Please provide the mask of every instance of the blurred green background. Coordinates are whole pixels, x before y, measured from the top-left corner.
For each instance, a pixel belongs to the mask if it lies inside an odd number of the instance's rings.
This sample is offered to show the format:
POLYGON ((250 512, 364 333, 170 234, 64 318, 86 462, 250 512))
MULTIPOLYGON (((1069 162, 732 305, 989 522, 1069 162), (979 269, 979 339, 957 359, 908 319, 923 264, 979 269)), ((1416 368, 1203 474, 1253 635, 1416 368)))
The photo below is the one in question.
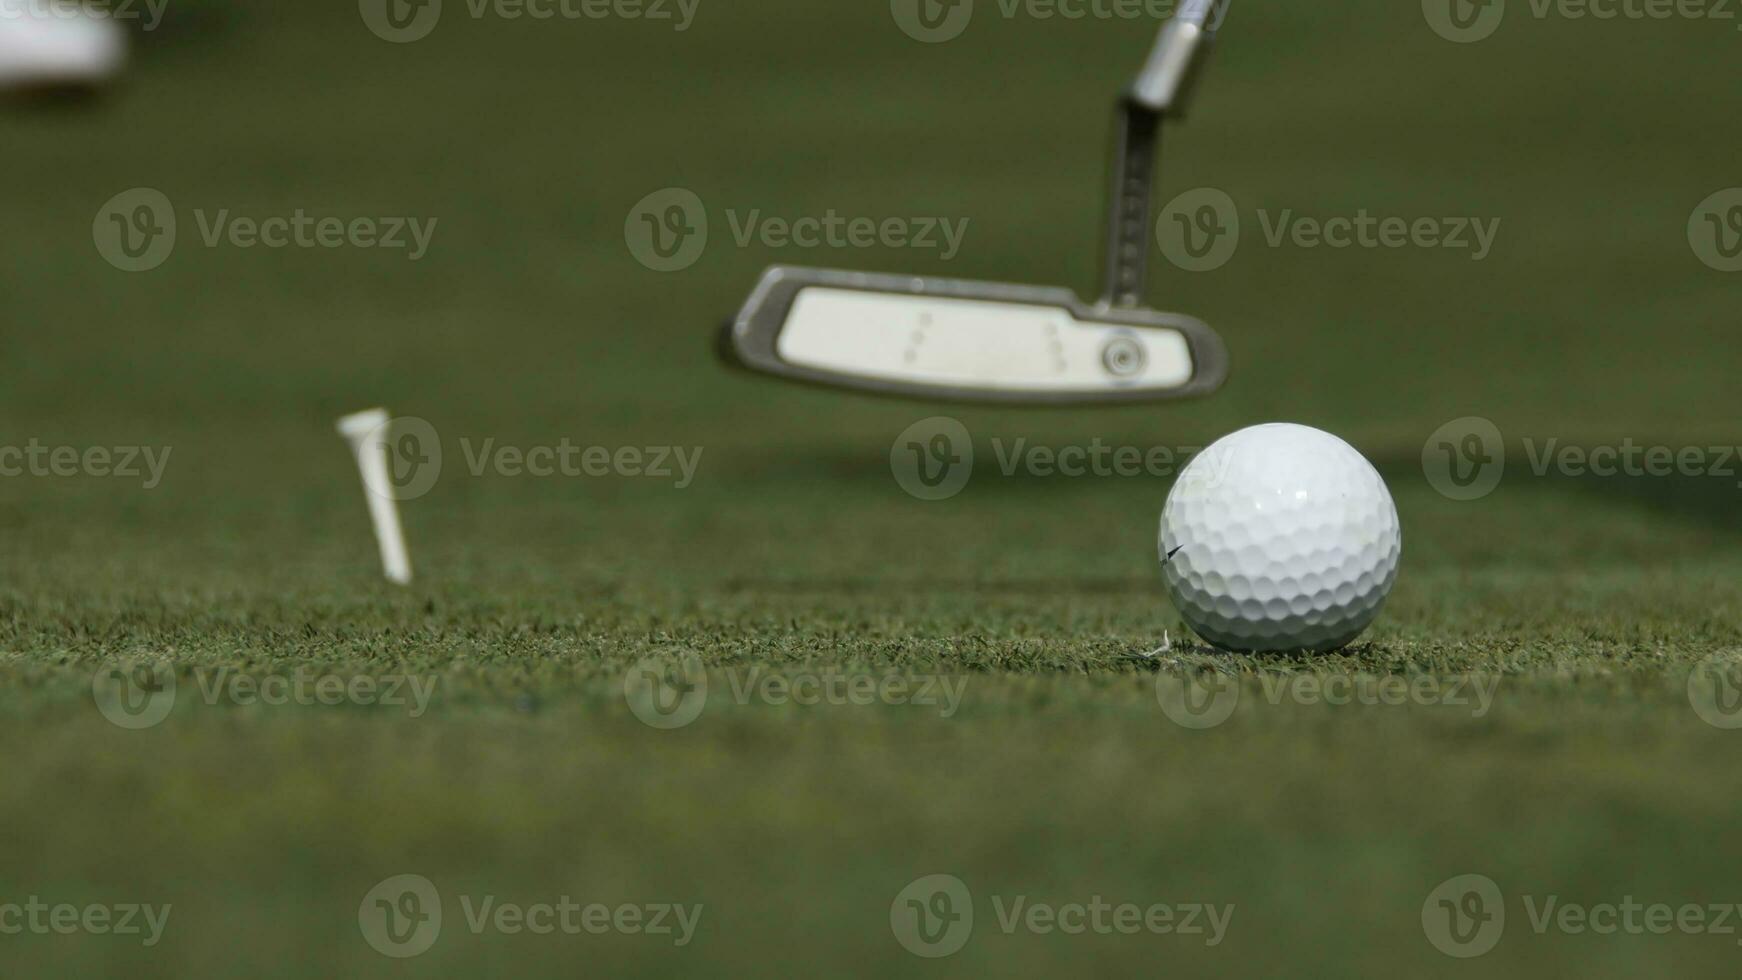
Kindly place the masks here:
POLYGON ((0 444, 173 447, 165 479, 0 478, 0 901, 173 903, 167 938, 151 950, 118 936, 0 935, 0 974, 24 976, 621 974, 1043 975, 1068 970, 1448 976, 1731 972, 1733 937, 1534 933, 1521 897, 1706 904, 1742 899, 1732 818, 1735 738, 1690 709, 1689 669, 1738 649, 1736 479, 1532 476, 1523 441, 1708 447, 1730 441, 1738 278, 1703 265, 1689 241, 1689 214, 1713 192, 1742 183, 1734 20, 1572 18, 1513 0, 1493 37, 1453 44, 1414 3, 1235 3, 1186 125, 1169 136, 1158 198, 1205 185, 1231 194, 1246 226, 1239 253, 1218 271, 1187 274, 1154 254, 1152 300, 1211 322, 1232 348, 1233 378, 1213 399, 1132 410, 1022 412, 883 401, 756 380, 713 363, 711 333, 773 261, 1094 287, 1111 97, 1149 50, 1153 19, 1008 17, 986 0, 960 38, 923 45, 900 31, 887 3, 701 2, 690 29, 637 19, 509 19, 450 0, 428 38, 392 45, 370 32, 356 5, 171 1, 120 84, 95 100, 13 99, 0 106, 12 190, 0 239, 0 444), (1187 646, 1154 571, 1153 534, 1167 479, 1001 476, 991 442, 1189 447, 1270 419, 1329 428, 1369 454, 1393 486, 1406 536, 1397 593, 1364 643, 1336 658, 1250 660, 1187 646), (166 665, 190 695, 209 671, 416 674, 440 681, 431 711, 201 704, 184 695, 163 725, 127 732, 93 707, 92 674, 111 662, 166 665), (356 475, 332 420, 375 403, 430 421, 442 439, 443 478, 403 510, 420 579, 409 591, 381 584, 356 475), (703 928, 682 950, 648 938, 471 935, 458 895, 522 902, 703 902, 703 928), (1236 905, 1228 939, 1002 934, 989 897, 1236 905), (947 720, 914 706, 805 708, 730 703, 730 679, 752 670, 945 674, 968 682, 962 711, 947 720), (203 247, 195 215, 413 216, 437 221, 430 252, 203 247), (1500 220, 1494 252, 1266 247, 1256 213, 1500 220), (523 446, 701 446, 697 481, 471 476, 460 440, 523 446), (939 217, 970 222, 962 251, 739 247, 729 216, 939 217), (1501 682, 1494 710, 1267 704, 1267 680, 1349 672, 1410 678, 1472 673, 1501 682), (954 500, 915 501, 890 477, 890 442, 919 418, 960 418, 982 454, 973 482, 954 500), (410 872, 438 883, 449 921, 430 953, 393 961, 364 942, 357 905, 378 881, 410 872), (975 937, 950 959, 915 958, 891 934, 890 903, 908 881, 957 874, 976 896, 975 937), (1440 881, 1485 873, 1508 895, 1506 936, 1480 960, 1445 957, 1423 935, 1422 904, 1440 881), (1423 477, 1423 443, 1446 421, 1491 418, 1510 450, 1506 480, 1481 501, 1449 501, 1423 477), (167 194, 181 223, 175 254, 151 272, 118 272, 92 241, 104 202, 138 186, 167 194), (666 733, 637 722, 622 694, 626 667, 683 650, 699 654, 715 683, 700 721, 666 733), (669 274, 639 264, 624 237, 637 202, 668 186, 696 192, 712 223, 701 261, 669 274), (1131 661, 1170 631, 1160 683, 1204 669, 1233 677, 1244 695, 1235 716, 1209 732, 1180 728, 1157 705, 1157 668, 1131 661))

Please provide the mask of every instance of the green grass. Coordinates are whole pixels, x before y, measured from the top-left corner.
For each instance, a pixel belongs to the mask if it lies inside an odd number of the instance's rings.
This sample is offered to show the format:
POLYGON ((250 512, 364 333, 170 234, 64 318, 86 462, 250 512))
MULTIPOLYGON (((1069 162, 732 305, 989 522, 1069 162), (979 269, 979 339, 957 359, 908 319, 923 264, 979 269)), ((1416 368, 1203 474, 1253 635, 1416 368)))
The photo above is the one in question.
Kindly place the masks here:
POLYGON ((896 31, 884 6, 768 2, 704 8, 689 33, 626 22, 473 22, 453 8, 426 42, 385 45, 346 6, 174 3, 123 90, 93 106, 7 104, 0 125, 15 181, 0 242, 0 444, 173 446, 161 487, 122 479, 0 478, 0 901, 171 903, 159 946, 115 936, 0 935, 0 974, 153 976, 937 974, 1715 975, 1734 964, 1734 936, 1535 934, 1523 901, 1717 903, 1741 900, 1731 758, 1738 736, 1700 720, 1686 682, 1701 660, 1742 652, 1736 479, 1533 476, 1524 443, 1733 443, 1735 281, 1700 264, 1684 237, 1689 210, 1737 178, 1733 31, 1713 23, 1538 20, 1516 3, 1498 35, 1473 46, 1441 42, 1411 4, 1237 4, 1189 125, 1170 141, 1164 193, 1213 184, 1253 211, 1501 218, 1494 256, 1263 248, 1255 226, 1227 268, 1193 276, 1157 262, 1156 298, 1224 330, 1236 374, 1215 399, 1159 408, 1048 413, 921 406, 762 383, 716 367, 707 334, 773 260, 1075 285, 1094 283, 1106 98, 1150 43, 1143 23, 1002 21, 988 4, 958 42, 922 47, 896 31), (1153 533, 1168 479, 1003 477, 991 441, 1182 447, 1273 418, 1330 428, 1374 458, 1394 490, 1405 533, 1403 570, 1385 614, 1357 647, 1324 659, 1227 657, 1188 643, 1154 573, 1153 533), (443 479, 404 509, 420 580, 407 591, 380 583, 354 468, 330 425, 338 414, 379 403, 432 422, 445 450, 443 479), (430 256, 199 248, 194 209, 261 216, 310 213, 437 217, 430 256), (972 219, 962 255, 736 247, 725 210, 972 219), (512 902, 702 903, 700 931, 682 949, 648 936, 473 935, 460 896, 512 902), (1002 933, 992 899, 1234 904, 1227 939, 1002 933), (470 476, 461 440, 503 445, 702 446, 697 481, 470 476), (435 687, 428 709, 206 703, 213 678, 297 673, 415 677, 435 687), (926 504, 901 492, 887 466, 896 433, 942 410, 974 432, 981 463, 960 497, 926 504), (770 674, 948 678, 960 707, 739 704, 737 687, 770 674), (162 269, 130 276, 103 264, 89 234, 99 204, 138 185, 175 200, 184 239, 162 269), (674 184, 707 201, 715 236, 698 265, 663 277, 636 264, 622 238, 629 207, 674 184), (1420 467, 1423 440, 1450 418, 1491 417, 1508 439, 1508 476, 1492 496, 1462 504, 1436 494, 1420 467), (976 896, 974 938, 947 961, 912 957, 890 932, 890 904, 908 881, 957 874, 976 896), (389 961, 363 941, 357 906, 378 881, 410 872, 438 884, 447 924, 430 953, 389 961), (1507 894, 1505 938, 1479 961, 1446 958, 1423 935, 1422 903, 1445 878, 1484 873, 1507 894), (1273 696, 1278 684, 1349 676, 1496 684, 1488 711, 1452 704, 1328 706, 1273 696), (626 671, 689 651, 707 664, 709 701, 693 725, 662 732, 638 722, 623 692, 626 671), (175 710, 155 728, 123 731, 96 710, 91 677, 111 663, 160 665, 177 676, 175 710), (1157 692, 1219 674, 1240 690, 1233 717, 1205 731, 1175 725, 1157 692), (1177 646, 1156 664, 1134 661, 1167 631, 1177 646))

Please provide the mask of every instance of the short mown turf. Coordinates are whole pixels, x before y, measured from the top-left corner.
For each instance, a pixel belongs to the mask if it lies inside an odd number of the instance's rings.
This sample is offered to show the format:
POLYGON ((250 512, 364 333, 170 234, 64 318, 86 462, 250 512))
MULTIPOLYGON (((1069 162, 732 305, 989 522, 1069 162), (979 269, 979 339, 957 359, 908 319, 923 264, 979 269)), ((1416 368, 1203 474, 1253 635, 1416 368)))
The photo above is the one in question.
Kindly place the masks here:
POLYGON ((1742 902, 1729 693, 1699 667, 1742 651, 1736 475, 1590 476, 1532 467, 1546 445, 1716 447, 1732 441, 1736 281, 1701 264, 1686 239, 1689 209, 1737 179, 1733 31, 1703 20, 1572 20, 1515 4, 1494 38, 1459 46, 1434 35, 1416 5, 1235 6, 1189 126, 1171 139, 1162 195, 1211 184, 1234 196, 1251 226, 1228 267, 1190 275, 1157 258, 1156 300, 1217 324, 1235 356, 1230 386, 1205 402, 1117 411, 995 411, 872 400, 751 380, 712 363, 708 333, 772 260, 1075 285, 1094 281, 1106 100, 1150 43, 1149 23, 1004 18, 988 3, 959 41, 920 46, 895 30, 886 6, 783 2, 703 8, 682 34, 644 22, 474 19, 454 4, 428 40, 389 46, 340 6, 173 4, 123 90, 98 103, 0 109, 12 179, 0 249, 0 445, 168 447, 162 478, 0 477, 0 903, 171 904, 164 938, 0 932, 3 976, 1022 975, 1710 976, 1733 969, 1737 938, 1714 929, 1581 929, 1542 908, 1742 902), (1369 635, 1339 656, 1238 658, 1193 644, 1161 591, 1152 543, 1168 475, 1075 477, 1003 470, 1015 445, 1190 449, 1242 425, 1279 418, 1337 431, 1373 458, 1394 490, 1406 538, 1397 591, 1369 635), (331 422, 374 403, 430 421, 441 443, 441 478, 403 508, 419 580, 405 591, 381 583, 356 472, 331 422), (206 246, 200 216, 289 214, 438 218, 429 255, 206 246), (1258 214, 1355 215, 1501 219, 1493 253, 1269 247, 1258 214), (762 214, 970 218, 962 253, 740 246, 733 223, 762 214), (690 942, 636 932, 539 935, 472 925, 477 903, 552 904, 701 904, 690 942), (480 452, 571 444, 700 450, 694 477, 473 475, 480 452), (161 269, 122 274, 92 247, 91 218, 113 194, 143 185, 175 201, 181 240, 161 269), (710 207, 710 248, 691 269, 662 275, 637 263, 623 237, 632 205, 667 185, 694 189, 710 207), (1224 934, 1053 932, 1002 916, 1019 896, 1029 905, 1234 906, 1224 934), (896 435, 937 413, 962 420, 976 442, 973 480, 949 501, 915 500, 890 474, 896 435), (1435 490, 1421 464, 1430 433, 1465 415, 1491 418, 1506 438, 1506 474, 1491 495, 1460 503, 1435 490), (443 899, 443 928, 429 952, 397 962, 371 948, 359 916, 372 887, 406 873, 428 877, 443 899), (898 942, 890 910, 910 881, 954 874, 973 895, 974 931, 953 958, 927 961, 898 942), (1439 885, 1460 875, 1486 875, 1504 895, 1504 936, 1478 961, 1448 957, 1432 941, 1439 885), (679 671, 692 655, 705 671, 705 700, 690 723, 660 730, 636 714, 641 664, 679 671), (134 730, 112 692, 133 677, 174 685, 166 716, 134 730))

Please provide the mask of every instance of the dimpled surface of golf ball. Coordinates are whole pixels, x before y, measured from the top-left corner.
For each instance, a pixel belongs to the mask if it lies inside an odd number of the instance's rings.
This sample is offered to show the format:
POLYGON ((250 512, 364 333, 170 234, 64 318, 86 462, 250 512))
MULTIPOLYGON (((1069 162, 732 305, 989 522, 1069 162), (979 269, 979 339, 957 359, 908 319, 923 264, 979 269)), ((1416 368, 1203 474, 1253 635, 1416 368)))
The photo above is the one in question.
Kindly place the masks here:
POLYGON ((1240 430, 1215 442, 1186 466, 1169 495, 1161 519, 1159 545, 1167 591, 1187 624, 1204 639, 1223 649, 1242 652, 1329 651, 1349 644, 1374 620, 1394 584, 1401 552, 1401 530, 1392 497, 1376 469, 1351 445, 1323 431, 1295 424, 1266 424, 1240 430))

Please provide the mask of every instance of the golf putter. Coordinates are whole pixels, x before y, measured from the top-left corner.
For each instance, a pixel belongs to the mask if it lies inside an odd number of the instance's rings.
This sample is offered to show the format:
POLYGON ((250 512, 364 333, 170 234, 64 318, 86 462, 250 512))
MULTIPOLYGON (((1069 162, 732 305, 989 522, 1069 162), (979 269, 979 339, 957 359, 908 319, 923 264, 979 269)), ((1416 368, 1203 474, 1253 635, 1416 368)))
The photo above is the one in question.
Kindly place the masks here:
POLYGON ((724 326, 719 347, 728 364, 793 380, 902 397, 963 402, 1054 405, 1138 402, 1211 393, 1224 382, 1228 365, 1227 349, 1213 329, 1195 318, 1142 306, 1151 220, 1151 201, 1162 123, 1182 115, 1190 90, 1228 0, 1184 0, 1177 15, 1166 23, 1140 75, 1119 99, 1103 294, 1092 306, 1063 288, 785 266, 769 267, 734 320, 724 326))

